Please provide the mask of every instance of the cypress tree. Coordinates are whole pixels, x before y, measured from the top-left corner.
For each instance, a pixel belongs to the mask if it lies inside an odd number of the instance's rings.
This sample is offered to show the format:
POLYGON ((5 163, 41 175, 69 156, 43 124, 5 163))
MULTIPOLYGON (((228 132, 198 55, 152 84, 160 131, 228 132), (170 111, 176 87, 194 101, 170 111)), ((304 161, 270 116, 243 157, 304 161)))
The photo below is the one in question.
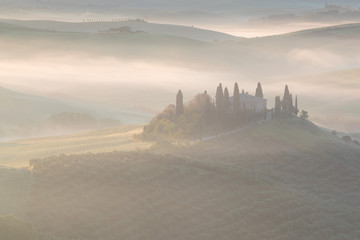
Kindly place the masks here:
POLYGON ((227 87, 224 90, 224 114, 227 115, 229 111, 230 104, 230 100, 229 93, 227 87))
POLYGON ((281 101, 280 96, 276 96, 275 99, 275 116, 279 116, 281 111, 281 101))
POLYGON ((291 99, 289 91, 287 84, 285 87, 284 96, 282 102, 282 108, 283 112, 287 114, 291 114, 292 110, 291 109, 291 99))
POLYGON ((182 92, 183 91, 179 90, 176 97, 176 107, 175 116, 176 120, 179 119, 180 116, 184 113, 183 96, 182 92))
POLYGON ((298 102, 297 97, 296 95, 295 101, 295 105, 294 112, 295 116, 298 116, 299 111, 298 106, 298 102))
POLYGON ((286 85, 285 88, 284 92, 283 101, 285 99, 289 99, 290 95, 288 85, 286 85))
POLYGON ((216 100, 216 107, 218 114, 221 114, 223 107, 223 97, 224 95, 223 90, 221 82, 217 88, 216 97, 215 102, 216 100))
POLYGON ((224 99, 223 104, 224 104, 223 108, 222 117, 224 125, 226 128, 230 127, 230 120, 229 116, 230 108, 230 101, 229 92, 227 88, 227 86, 224 90, 224 99))
POLYGON ((236 123, 237 124, 239 120, 240 110, 240 95, 238 85, 236 82, 234 87, 233 104, 233 113, 234 119, 236 123))
POLYGON ((263 98, 263 93, 261 83, 259 82, 257 86, 255 96, 261 98, 263 98))
POLYGON ((206 124, 210 124, 211 123, 213 118, 212 117, 213 107, 211 101, 211 97, 207 94, 206 90, 204 94, 206 99, 205 100, 205 105, 204 114, 205 122, 206 124))

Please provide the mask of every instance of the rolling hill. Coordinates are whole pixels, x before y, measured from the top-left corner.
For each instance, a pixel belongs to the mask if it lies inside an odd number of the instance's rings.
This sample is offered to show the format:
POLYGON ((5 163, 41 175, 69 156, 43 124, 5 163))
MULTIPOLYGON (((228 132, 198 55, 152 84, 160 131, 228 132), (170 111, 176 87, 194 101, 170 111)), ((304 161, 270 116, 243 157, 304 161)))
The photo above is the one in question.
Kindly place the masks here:
POLYGON ((353 23, 351 24, 345 24, 328 27, 299 31, 294 33, 287 34, 287 35, 304 36, 334 38, 334 37, 339 38, 358 38, 360 35, 360 24, 358 23, 353 23))
POLYGON ((16 26, 50 31, 67 32, 90 33, 97 33, 100 31, 105 31, 113 28, 130 27, 132 31, 137 32, 139 31, 154 34, 166 35, 180 37, 192 39, 200 41, 209 42, 240 39, 238 37, 218 32, 186 26, 163 24, 149 23, 144 21, 138 20, 114 21, 110 19, 97 22, 71 22, 49 21, 27 21, 7 19, 0 20, 3 22, 12 24, 16 26))
POLYGON ((38 138, 15 140, 0 142, 0 152, 2 153, 0 157, 0 167, 11 168, 25 168, 29 167, 29 160, 33 159, 49 157, 54 155, 75 154, 87 153, 91 152, 94 153, 118 151, 136 151, 150 148, 154 144, 151 142, 140 142, 133 138, 142 132, 143 126, 141 125, 125 125, 120 127, 69 134, 65 134, 57 136, 38 138))
POLYGON ((50 134, 52 133, 43 133, 41 130, 42 124, 48 119, 56 114, 67 112, 88 114, 100 120, 103 119, 120 119, 122 123, 142 123, 150 117, 145 113, 137 112, 124 109, 117 109, 114 107, 108 107, 100 105, 80 102, 81 101, 62 100, 21 93, 0 87, 0 113, 1 117, 0 122, 0 139, 2 140, 10 138, 31 137, 50 134))
POLYGON ((348 240, 356 238, 359 234, 359 206, 360 196, 358 191, 360 167, 360 147, 354 144, 345 142, 329 133, 324 132, 312 123, 297 119, 282 119, 268 122, 248 129, 240 133, 223 137, 186 147, 180 146, 159 145, 151 151, 125 153, 121 152, 75 155, 51 157, 32 161, 32 186, 28 195, 25 214, 32 222, 38 231, 40 240, 55 236, 59 239, 75 238, 98 239, 168 239, 171 235, 172 239, 254 239, 335 239, 348 240))
MULTIPOLYGON (((324 0, 315 1, 307 0, 301 2, 293 0, 289 1, 281 0, 274 0, 266 2, 259 0, 252 1, 248 0, 239 0, 241 1, 227 0, 220 3, 220 2, 214 0, 210 1, 198 1, 194 2, 186 0, 171 2, 160 0, 155 0, 150 3, 144 0, 132 2, 122 0, 122 1, 107 0, 103 1, 96 0, 90 1, 86 0, 74 2, 70 1, 58 0, 49 2, 45 1, 40 2, 33 0, 28 1, 20 0, 15 0, 3 4, 9 8, 14 8, 39 10, 50 9, 54 11, 58 10, 67 11, 81 10, 85 9, 89 11, 112 12, 121 10, 124 12, 133 10, 159 10, 157 11, 166 10, 199 10, 211 12, 234 12, 251 15, 258 14, 261 12, 288 11, 293 11, 306 10, 323 7, 327 2, 324 0)), ((354 0, 349 0, 345 2, 347 5, 356 7, 358 3, 354 0)), ((344 2, 340 0, 334 0, 330 3, 337 4, 344 4, 344 2)))

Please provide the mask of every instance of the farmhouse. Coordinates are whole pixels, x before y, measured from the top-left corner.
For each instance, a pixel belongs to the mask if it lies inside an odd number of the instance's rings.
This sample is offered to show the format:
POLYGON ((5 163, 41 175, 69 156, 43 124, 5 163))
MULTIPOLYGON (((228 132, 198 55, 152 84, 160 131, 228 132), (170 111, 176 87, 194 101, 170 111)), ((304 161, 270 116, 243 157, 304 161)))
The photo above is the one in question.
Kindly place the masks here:
MULTIPOLYGON (((265 112, 267 108, 267 100, 263 98, 250 95, 249 94, 242 91, 239 96, 240 102, 240 108, 243 110, 253 111, 256 113, 258 113, 265 112)), ((233 97, 234 96, 230 97, 230 108, 232 112, 233 106, 233 97)))

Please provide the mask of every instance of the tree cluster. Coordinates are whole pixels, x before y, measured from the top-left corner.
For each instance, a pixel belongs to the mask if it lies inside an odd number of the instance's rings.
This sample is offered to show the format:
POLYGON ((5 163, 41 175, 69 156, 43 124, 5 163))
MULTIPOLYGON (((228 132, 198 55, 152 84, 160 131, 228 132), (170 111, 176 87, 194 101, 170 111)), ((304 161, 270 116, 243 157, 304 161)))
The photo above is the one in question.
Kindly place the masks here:
MULTIPOLYGON (((247 123, 264 117, 264 113, 256 113, 254 109, 248 109, 241 105, 239 88, 236 82, 234 86, 234 90, 232 98, 227 87, 223 88, 221 82, 216 89, 216 95, 214 100, 207 92, 197 94, 188 104, 184 105, 183 95, 181 90, 178 91, 176 98, 176 105, 170 105, 157 115, 153 119, 148 125, 144 127, 143 137, 146 139, 157 139, 161 136, 176 138, 201 138, 205 136, 214 135, 229 130, 237 128, 247 123)), ((255 94, 258 98, 263 98, 262 86, 259 82, 255 94)))
POLYGON ((297 95, 295 98, 295 102, 294 104, 292 92, 291 94, 287 85, 285 87, 283 99, 281 100, 280 96, 276 96, 275 99, 275 104, 274 113, 276 117, 282 116, 285 117, 294 116, 298 116, 299 113, 297 95))

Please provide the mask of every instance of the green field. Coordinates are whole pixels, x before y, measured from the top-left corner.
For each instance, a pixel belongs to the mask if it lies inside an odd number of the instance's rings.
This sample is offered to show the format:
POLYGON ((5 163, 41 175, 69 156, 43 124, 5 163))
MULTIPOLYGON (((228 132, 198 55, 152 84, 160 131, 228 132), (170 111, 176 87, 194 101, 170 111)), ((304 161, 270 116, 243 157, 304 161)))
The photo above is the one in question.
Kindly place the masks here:
POLYGON ((134 135, 138 134, 142 132, 142 125, 129 125, 116 128, 95 131, 61 136, 44 138, 19 140, 0 143, 0 166, 15 168, 29 167, 29 159, 48 157, 53 155, 68 154, 77 154, 91 152, 93 153, 115 151, 132 151, 142 149, 147 149, 151 147, 152 143, 146 142, 140 142, 133 139, 134 135))

